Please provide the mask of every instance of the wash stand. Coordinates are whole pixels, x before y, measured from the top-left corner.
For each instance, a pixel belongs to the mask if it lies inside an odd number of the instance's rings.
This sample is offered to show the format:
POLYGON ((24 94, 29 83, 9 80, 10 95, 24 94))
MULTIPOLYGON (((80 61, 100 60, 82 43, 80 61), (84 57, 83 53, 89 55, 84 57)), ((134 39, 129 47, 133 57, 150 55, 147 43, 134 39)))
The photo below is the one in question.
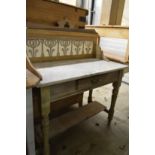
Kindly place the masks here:
POLYGON ((52 29, 40 29, 28 28, 27 31, 27 54, 32 64, 42 76, 42 80, 33 90, 34 116, 39 123, 39 125, 35 125, 37 129, 36 133, 40 134, 40 139, 39 139, 43 146, 43 155, 50 155, 50 138, 60 133, 82 121, 87 119, 102 111, 108 112, 108 123, 109 125, 113 117, 116 100, 119 89, 121 82, 124 70, 128 66, 104 60, 103 54, 98 44, 98 40, 99 36, 97 34, 94 30, 86 30, 52 29), (52 109, 55 109, 55 107, 62 107, 67 104, 59 101, 66 99, 69 101, 77 96, 77 103, 78 101, 78 97, 86 91, 89 91, 89 96, 88 98, 89 104, 85 105, 82 105, 82 100, 80 104, 79 102, 79 107, 56 117, 52 117, 52 109), (102 104, 96 101, 92 101, 92 89, 105 85, 110 83, 114 84, 113 85, 113 89, 110 109, 108 109, 102 104))

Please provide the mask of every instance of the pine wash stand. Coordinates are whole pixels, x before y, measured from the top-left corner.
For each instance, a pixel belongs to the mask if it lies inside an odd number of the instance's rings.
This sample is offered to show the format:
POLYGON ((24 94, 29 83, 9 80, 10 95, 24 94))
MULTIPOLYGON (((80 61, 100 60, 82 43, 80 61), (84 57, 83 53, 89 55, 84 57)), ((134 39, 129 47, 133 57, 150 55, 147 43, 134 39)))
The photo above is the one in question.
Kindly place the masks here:
POLYGON ((42 79, 38 85, 33 89, 34 115, 38 115, 40 118, 40 129, 36 130, 36 134, 39 133, 36 142, 41 141, 43 148, 43 155, 50 155, 50 138, 64 131, 72 126, 77 124, 84 120, 89 118, 102 111, 108 112, 108 122, 109 126, 113 117, 115 105, 124 70, 128 66, 104 60, 103 53, 98 45, 99 38, 97 34, 94 30, 80 30, 58 29, 38 29, 29 28, 27 31, 27 55, 32 63, 36 68, 38 72, 42 75, 42 79), (59 103, 59 101, 65 98, 70 97, 83 93, 89 89, 89 96, 88 98, 89 104, 80 107, 75 110, 66 113, 57 117, 51 119, 51 112, 55 104, 51 103, 59 103), (110 109, 108 109, 104 106, 96 101, 92 101, 92 89, 111 83, 114 84, 113 85, 113 90, 111 104, 110 109))

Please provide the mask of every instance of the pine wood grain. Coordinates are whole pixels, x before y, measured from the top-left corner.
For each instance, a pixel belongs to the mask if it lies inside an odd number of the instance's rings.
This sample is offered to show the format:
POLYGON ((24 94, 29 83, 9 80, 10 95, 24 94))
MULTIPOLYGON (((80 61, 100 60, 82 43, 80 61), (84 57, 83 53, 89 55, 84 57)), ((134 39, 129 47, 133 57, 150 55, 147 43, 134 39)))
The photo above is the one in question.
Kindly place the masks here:
POLYGON ((95 101, 87 105, 77 109, 78 110, 74 110, 63 115, 50 121, 51 126, 50 131, 50 137, 52 137, 58 134, 63 132, 73 126, 87 119, 88 119, 98 113, 105 110, 106 108, 105 106, 95 101))

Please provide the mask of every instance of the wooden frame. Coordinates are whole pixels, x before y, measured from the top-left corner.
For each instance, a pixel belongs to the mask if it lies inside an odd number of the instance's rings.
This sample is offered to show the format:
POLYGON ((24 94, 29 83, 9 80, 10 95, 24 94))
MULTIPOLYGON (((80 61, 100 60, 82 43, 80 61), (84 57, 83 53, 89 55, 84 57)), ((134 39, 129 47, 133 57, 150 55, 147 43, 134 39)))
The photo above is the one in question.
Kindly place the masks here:
POLYGON ((88 77, 70 81, 72 83, 72 87, 68 87, 64 90, 60 91, 60 95, 55 98, 55 100, 63 99, 61 98, 66 97, 66 92, 68 97, 69 96, 70 96, 81 93, 87 90, 91 90, 98 87, 102 86, 106 84, 112 83, 113 85, 112 97, 111 102, 110 108, 108 109, 103 105, 99 103, 97 103, 91 99, 91 103, 80 108, 79 109, 65 114, 50 120, 49 118, 50 112, 53 106, 51 103, 52 99, 54 96, 54 90, 56 90, 59 86, 60 88, 64 86, 66 82, 62 82, 58 84, 51 85, 47 85, 36 88, 34 89, 39 89, 37 90, 41 92, 39 97, 38 94, 34 94, 35 99, 36 98, 40 98, 41 101, 39 106, 41 110, 41 125, 38 124, 38 129, 39 127, 42 129, 43 139, 42 138, 43 144, 43 154, 45 155, 49 155, 50 153, 50 147, 49 140, 54 136, 63 132, 74 125, 81 122, 81 121, 85 120, 94 115, 102 111, 104 111, 108 113, 108 124, 109 126, 113 118, 116 101, 119 90, 119 88, 121 84, 123 74, 123 70, 127 66, 123 65, 124 67, 117 70, 88 77))
MULTIPOLYGON (((50 142, 49 144, 50 137, 54 136, 64 131, 74 125, 82 121, 91 117, 99 112, 104 111, 108 113, 108 126, 112 120, 117 96, 121 82, 123 74, 124 69, 127 66, 120 64, 114 64, 118 66, 107 70, 106 64, 109 67, 112 62, 104 62, 100 61, 105 64, 102 66, 99 64, 95 70, 95 73, 98 69, 98 66, 101 66, 101 70, 105 70, 98 73, 87 75, 89 74, 85 73, 85 76, 79 77, 73 79, 69 76, 68 81, 60 81, 56 83, 51 84, 51 83, 41 85, 39 84, 47 78, 43 76, 43 80, 36 86, 38 88, 33 88, 33 94, 34 112, 34 116, 36 117, 35 112, 37 111, 39 123, 35 122, 35 130, 36 132, 38 127, 40 132, 39 139, 41 146, 43 146, 43 150, 42 154, 46 155, 50 155, 50 142), (109 83, 113 83, 113 92, 110 109, 108 109, 104 106, 98 102, 92 101, 92 95, 89 96, 89 103, 91 99, 91 104, 85 105, 87 106, 82 106, 81 100, 79 100, 79 109, 75 111, 72 111, 61 116, 50 120, 51 112, 54 111, 53 105, 52 103, 56 104, 56 102, 60 102, 60 100, 64 101, 63 99, 69 98, 69 97, 83 94, 84 91, 93 90, 93 89, 104 85, 109 83), (49 132, 52 130, 52 133, 49 132), (70 120, 67 119, 70 118, 70 120)), ((86 58, 99 58, 95 60, 102 59, 101 55, 101 51, 98 45, 99 41, 99 37, 97 33, 93 30, 83 30, 78 31, 74 30, 58 29, 60 30, 50 29, 36 29, 27 29, 27 39, 34 39, 32 38, 40 39, 44 39, 48 38, 49 39, 57 37, 58 38, 62 38, 66 39, 66 38, 82 40, 88 40, 93 41, 94 46, 93 47, 93 54, 87 55, 81 55, 80 59, 86 58)), ((48 57, 48 61, 60 60, 60 56, 55 58, 48 57)), ((74 56, 71 56, 67 58, 61 56, 62 60, 78 58, 74 56)), ((86 63, 82 63, 82 70, 86 64, 89 66, 92 62, 90 64, 86 63)), ((71 70, 73 75, 73 69, 62 69, 65 71, 71 70)), ((40 62, 45 61, 42 57, 40 60, 35 60, 40 62)), ((48 78, 54 76, 53 74, 48 74, 48 78)), ((88 68, 92 70, 93 66, 88 68)), ((64 76, 58 75, 59 78, 64 76)), ((86 67, 86 71, 89 69, 86 67)), ((31 60, 34 61, 33 57, 31 60)), ((57 81, 58 78, 55 76, 57 81)), ((74 102, 76 100, 73 98, 74 102)), ((76 71, 76 73, 80 73, 76 71)))

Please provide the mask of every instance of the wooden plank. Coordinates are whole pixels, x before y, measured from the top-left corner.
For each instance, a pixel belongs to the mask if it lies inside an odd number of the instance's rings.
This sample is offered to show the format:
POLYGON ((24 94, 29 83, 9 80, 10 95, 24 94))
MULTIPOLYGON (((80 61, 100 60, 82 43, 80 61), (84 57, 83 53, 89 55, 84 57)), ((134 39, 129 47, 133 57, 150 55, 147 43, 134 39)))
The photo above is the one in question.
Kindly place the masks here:
POLYGON ((42 38, 57 37, 55 38, 60 37, 69 37, 74 38, 72 37, 79 39, 80 37, 80 39, 84 38, 86 40, 90 38, 90 40, 97 40, 98 38, 98 34, 93 30, 85 30, 67 29, 63 28, 62 30, 62 28, 56 29, 53 28, 53 29, 46 28, 46 29, 29 28, 26 33, 27 33, 27 38, 38 38, 36 37, 42 38))
POLYGON ((96 102, 93 102, 87 105, 67 113, 57 118, 51 120, 50 122, 51 126, 50 131, 50 137, 52 137, 63 132, 73 126, 87 119, 88 119, 93 116, 100 112, 105 110, 106 108, 105 106, 95 101, 96 102))
POLYGON ((108 37, 117 38, 128 39, 129 37, 129 27, 119 26, 110 26, 112 25, 108 26, 94 26, 86 25, 85 28, 88 29, 95 29, 95 30, 99 35, 101 37, 108 37))
POLYGON ((104 25, 100 24, 102 25, 87 25, 84 27, 95 28, 93 27, 98 28, 116 28, 125 29, 129 29, 129 26, 115 25, 104 25))
MULTIPOLYGON (((51 1, 39 0, 27 0, 26 13, 26 17, 28 22, 37 23, 44 24, 42 25, 47 25, 55 27, 58 26, 58 22, 66 19, 69 21, 69 25, 73 25, 74 28, 84 28, 84 26, 86 23, 79 20, 79 17, 85 17, 88 13, 88 11, 84 9, 71 6, 60 3, 56 3, 51 1)), ((28 28, 28 25, 27 26, 28 28)))
POLYGON ((112 0, 112 2, 110 16, 109 24, 114 25, 121 25, 121 24, 123 13, 125 1, 123 0, 112 0))
POLYGON ((43 62, 39 63, 33 63, 34 67, 37 68, 44 68, 48 67, 59 66, 73 64, 78 63, 91 62, 98 61, 98 59, 94 58, 88 58, 84 59, 80 59, 66 60, 56 61, 52 61, 41 63, 43 62))
POLYGON ((51 57, 53 56, 49 57, 51 56, 45 57, 38 57, 28 58, 30 59, 32 63, 38 63, 45 62, 56 61, 54 62, 58 61, 67 60, 65 61, 70 60, 85 59, 89 58, 90 59, 95 57, 95 53, 90 54, 77 55, 63 56, 57 56, 51 57))
POLYGON ((112 2, 112 0, 103 0, 102 5, 102 10, 100 24, 108 25, 109 23, 110 18, 110 14, 112 2))

